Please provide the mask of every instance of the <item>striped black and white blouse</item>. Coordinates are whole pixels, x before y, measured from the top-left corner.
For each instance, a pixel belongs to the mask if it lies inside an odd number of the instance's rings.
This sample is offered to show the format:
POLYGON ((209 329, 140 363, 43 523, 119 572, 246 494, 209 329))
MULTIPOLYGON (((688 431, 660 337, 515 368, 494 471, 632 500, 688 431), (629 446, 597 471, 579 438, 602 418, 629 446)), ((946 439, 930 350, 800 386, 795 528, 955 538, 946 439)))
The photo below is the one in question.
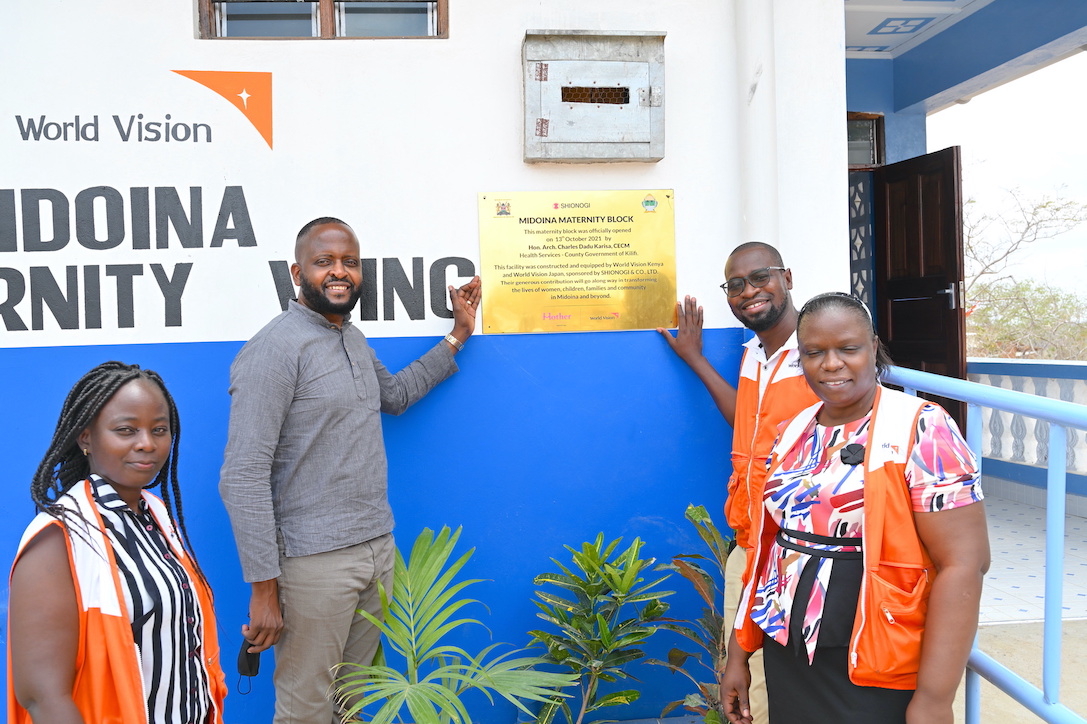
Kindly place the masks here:
POLYGON ((207 671, 202 662, 202 614, 188 574, 174 555, 166 538, 142 499, 138 511, 132 511, 107 481, 93 474, 91 480, 95 498, 117 561, 135 642, 138 648, 149 719, 152 724, 205 724, 212 709, 207 671))

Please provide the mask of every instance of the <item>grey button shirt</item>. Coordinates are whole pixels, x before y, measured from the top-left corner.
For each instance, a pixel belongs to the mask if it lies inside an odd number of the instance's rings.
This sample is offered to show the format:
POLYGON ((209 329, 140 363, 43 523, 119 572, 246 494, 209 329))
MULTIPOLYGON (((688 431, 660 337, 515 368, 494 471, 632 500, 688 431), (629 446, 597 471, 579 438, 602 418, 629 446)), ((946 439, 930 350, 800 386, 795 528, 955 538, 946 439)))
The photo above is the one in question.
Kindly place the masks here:
POLYGON ((230 517, 246 583, 277 578, 280 574, 277 530, 281 535, 288 558, 342 549, 383 535, 393 530, 393 519, 387 496, 387 467, 380 413, 400 414, 457 369, 447 343, 441 342, 394 376, 380 363, 363 334, 346 319, 341 329, 308 308, 292 300, 288 309, 261 329, 239 352, 231 367, 229 434, 219 488, 230 517))

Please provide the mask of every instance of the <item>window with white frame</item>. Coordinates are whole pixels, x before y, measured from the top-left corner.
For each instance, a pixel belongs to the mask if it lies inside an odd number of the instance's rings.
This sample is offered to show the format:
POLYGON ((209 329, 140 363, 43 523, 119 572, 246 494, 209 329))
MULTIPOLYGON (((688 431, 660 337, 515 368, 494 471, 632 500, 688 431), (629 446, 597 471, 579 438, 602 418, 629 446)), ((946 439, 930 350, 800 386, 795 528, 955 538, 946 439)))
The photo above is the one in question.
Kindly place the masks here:
POLYGON ((447 24, 448 0, 198 0, 201 36, 207 38, 401 38, 448 37, 447 24))

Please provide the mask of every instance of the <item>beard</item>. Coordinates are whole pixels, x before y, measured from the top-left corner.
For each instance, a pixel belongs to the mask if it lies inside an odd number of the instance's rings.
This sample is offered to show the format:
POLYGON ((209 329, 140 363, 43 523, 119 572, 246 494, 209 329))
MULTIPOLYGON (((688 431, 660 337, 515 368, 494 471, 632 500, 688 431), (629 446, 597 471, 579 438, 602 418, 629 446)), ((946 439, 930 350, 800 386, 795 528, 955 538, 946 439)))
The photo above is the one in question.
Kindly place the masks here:
POLYGON ((300 294, 304 299, 307 307, 320 314, 329 314, 344 315, 349 313, 355 306, 361 294, 361 288, 353 287, 348 300, 342 303, 336 303, 329 300, 324 294, 322 290, 312 285, 305 276, 300 276, 300 294))
POLYGON ((765 331, 774 326, 785 314, 788 303, 787 297, 780 305, 774 306, 771 301, 770 308, 754 317, 750 317, 737 315, 741 322, 750 330, 757 333, 765 331))

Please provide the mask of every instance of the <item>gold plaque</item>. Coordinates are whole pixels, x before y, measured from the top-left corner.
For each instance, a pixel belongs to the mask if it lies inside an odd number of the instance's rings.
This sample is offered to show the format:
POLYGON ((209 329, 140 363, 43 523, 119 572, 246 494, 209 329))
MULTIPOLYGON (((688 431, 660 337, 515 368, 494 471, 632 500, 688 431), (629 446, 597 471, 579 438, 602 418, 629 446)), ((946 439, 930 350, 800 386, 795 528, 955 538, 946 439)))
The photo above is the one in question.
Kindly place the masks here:
POLYGON ((673 326, 676 297, 674 210, 673 190, 629 190, 621 191, 586 191, 479 193, 479 218, 484 330, 489 333, 520 333, 648 329, 673 326))

